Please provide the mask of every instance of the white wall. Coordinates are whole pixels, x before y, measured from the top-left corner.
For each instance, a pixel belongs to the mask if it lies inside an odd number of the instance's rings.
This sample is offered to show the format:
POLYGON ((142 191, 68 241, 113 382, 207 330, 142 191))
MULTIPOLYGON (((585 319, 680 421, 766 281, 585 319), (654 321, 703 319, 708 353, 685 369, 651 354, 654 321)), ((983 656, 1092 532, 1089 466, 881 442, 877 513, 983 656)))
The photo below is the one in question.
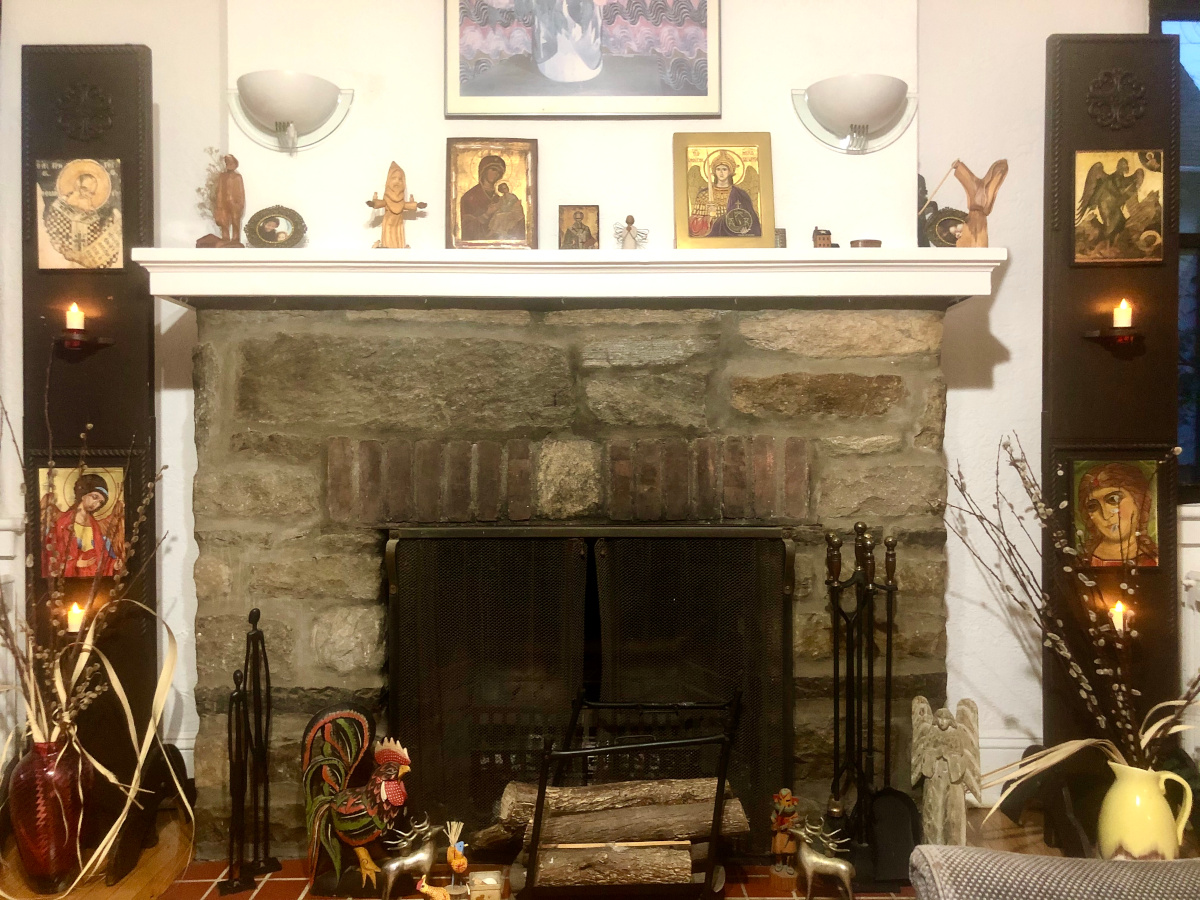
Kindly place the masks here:
MULTIPOLYGON (((1008 158, 1010 170, 988 224, 991 243, 1009 248, 1010 257, 993 298, 969 300, 948 312, 942 361, 948 385, 946 453, 950 466, 960 465, 970 484, 984 492, 993 484, 997 444, 1004 433, 1018 434, 1036 467, 1040 443, 1041 375, 1043 170, 1045 106, 1045 40, 1052 33, 1147 31, 1147 0, 1011 0, 968 4, 957 0, 920 0, 920 63, 921 79, 920 168, 932 189, 955 158, 961 158, 979 175, 997 158, 1008 158)), ((1020 638, 988 583, 959 541, 949 538, 948 692, 951 698, 970 696, 979 704, 985 769, 1007 762, 1041 735, 1040 645, 1036 639, 1020 638)), ((951 178, 936 199, 940 204, 962 208, 963 189, 951 178)))
MULTIPOLYGON (((21 290, 20 45, 58 43, 129 43, 149 45, 153 55, 154 188, 157 244, 164 246, 188 246, 206 229, 195 210, 195 189, 203 180, 206 161, 202 148, 223 144, 222 90, 224 83, 224 0, 197 0, 148 3, 143 0, 106 0, 101 15, 94 0, 9 0, 4 5, 0 52, 0 389, 21 424, 21 290)), ((190 643, 195 604, 190 565, 195 553, 191 532, 191 473, 178 464, 166 472, 159 499, 161 522, 170 533, 159 572, 161 609, 176 620, 176 635, 190 643)), ((159 386, 160 439, 182 458, 195 452, 190 436, 190 349, 195 317, 169 304, 160 303, 159 386)), ((189 735, 194 736, 197 722, 189 688, 194 682, 194 651, 183 659, 175 681, 176 691, 165 712, 164 734, 190 755, 189 735)), ((22 516, 20 468, 7 442, 0 454, 0 518, 22 516)), ((10 576, 19 591, 24 580, 20 551, 12 561, 0 553, 0 578, 10 576)))

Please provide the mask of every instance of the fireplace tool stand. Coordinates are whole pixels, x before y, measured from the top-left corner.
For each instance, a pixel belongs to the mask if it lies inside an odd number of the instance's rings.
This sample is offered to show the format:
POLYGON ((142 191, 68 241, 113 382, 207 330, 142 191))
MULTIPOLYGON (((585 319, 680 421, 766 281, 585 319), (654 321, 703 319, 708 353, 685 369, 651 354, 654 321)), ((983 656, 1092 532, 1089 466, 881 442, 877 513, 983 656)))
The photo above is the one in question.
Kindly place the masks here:
POLYGON ((892 677, 896 592, 896 539, 885 539, 885 581, 876 583, 875 541, 864 522, 855 524, 854 571, 848 579, 841 581, 842 539, 833 532, 826 534, 827 585, 832 616, 834 725, 833 774, 829 807, 830 818, 850 840, 850 856, 856 870, 856 885, 907 883, 908 859, 920 836, 919 812, 911 797, 891 786, 892 758, 892 677), (881 787, 876 769, 879 748, 876 742, 876 684, 877 631, 884 630, 883 722, 881 787), (844 798, 853 802, 847 813, 844 798), (880 622, 878 606, 881 598, 883 608, 880 622))
MULTIPOLYGON (((724 872, 716 862, 720 844, 730 757, 741 714, 741 691, 737 690, 727 702, 643 703, 631 702, 600 702, 587 700, 581 691, 574 702, 570 721, 560 751, 547 739, 543 752, 536 803, 531 825, 528 864, 524 885, 515 895, 518 900, 614 900, 631 897, 682 898, 712 898, 723 896, 724 872), (548 849, 542 840, 547 821, 552 821, 546 802, 547 786, 561 784, 566 766, 576 762, 581 766, 583 779, 586 784, 595 765, 613 757, 625 757, 633 762, 651 757, 701 751, 707 746, 717 750, 716 783, 711 829, 707 837, 707 852, 694 878, 704 877, 687 883, 665 884, 610 884, 538 886, 539 850, 548 849), (721 716, 723 727, 720 732, 692 737, 587 746, 589 739, 578 728, 583 712, 612 711, 637 714, 691 714, 706 712, 721 716)), ((619 762, 612 762, 613 769, 626 768, 619 762)), ((572 845, 577 848, 596 845, 572 845)))

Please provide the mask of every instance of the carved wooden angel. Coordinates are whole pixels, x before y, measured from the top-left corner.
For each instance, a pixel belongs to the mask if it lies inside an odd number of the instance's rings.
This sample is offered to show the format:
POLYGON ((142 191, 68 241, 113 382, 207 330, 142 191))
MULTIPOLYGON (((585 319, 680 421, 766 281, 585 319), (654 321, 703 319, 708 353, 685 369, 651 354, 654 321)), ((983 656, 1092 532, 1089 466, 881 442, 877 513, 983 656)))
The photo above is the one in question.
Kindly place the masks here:
POLYGON ((944 707, 934 713, 926 697, 916 696, 912 704, 912 782, 914 786, 925 777, 922 823, 925 843, 948 845, 966 845, 966 796, 969 791, 982 803, 977 705, 970 699, 959 700, 956 716, 944 707))

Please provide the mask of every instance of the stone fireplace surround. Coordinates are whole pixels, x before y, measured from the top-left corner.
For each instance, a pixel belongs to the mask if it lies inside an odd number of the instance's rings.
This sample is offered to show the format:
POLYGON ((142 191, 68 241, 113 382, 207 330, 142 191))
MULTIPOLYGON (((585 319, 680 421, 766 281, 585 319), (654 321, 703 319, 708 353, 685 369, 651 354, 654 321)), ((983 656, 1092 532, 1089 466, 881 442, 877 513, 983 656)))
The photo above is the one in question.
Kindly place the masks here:
MULTIPOLYGON (((377 707, 383 660, 382 543, 388 524, 743 523, 784 525, 798 541, 794 611, 797 790, 818 806, 828 792, 831 651, 823 585, 824 530, 848 530, 859 518, 900 539, 896 725, 903 731, 912 694, 945 695, 944 528, 932 505, 944 497, 945 387, 939 369, 942 310, 972 288, 928 280, 928 292, 898 299, 843 272, 842 283, 888 300, 813 299, 801 265, 788 281, 799 299, 746 301, 765 288, 762 272, 741 273, 739 298, 715 296, 722 274, 711 271, 692 302, 636 299, 635 271, 600 266, 582 302, 536 302, 540 283, 526 271, 506 304, 455 296, 413 269, 418 283, 392 290, 424 293, 378 302, 361 266, 340 280, 351 299, 274 301, 288 309, 248 309, 265 303, 224 288, 207 261, 195 264, 203 287, 189 295, 169 266, 145 255, 187 256, 191 251, 140 251, 156 294, 197 298, 199 340, 194 356, 197 469, 194 483, 197 683, 194 691, 201 724, 195 753, 202 855, 221 856, 227 809, 223 711, 230 673, 240 665, 246 609, 259 605, 272 655, 276 716, 272 772, 276 836, 290 853, 303 843, 303 811, 298 789, 298 734, 312 711, 338 699, 357 698, 377 707)), ((948 272, 947 261, 974 262, 968 252, 904 251, 948 272)), ((518 254, 524 267, 557 264, 562 254, 518 254)), ((986 251, 989 273, 1004 251, 986 251)), ((511 271, 488 279, 503 289, 511 271)), ((857 262, 887 285, 886 273, 857 262)))

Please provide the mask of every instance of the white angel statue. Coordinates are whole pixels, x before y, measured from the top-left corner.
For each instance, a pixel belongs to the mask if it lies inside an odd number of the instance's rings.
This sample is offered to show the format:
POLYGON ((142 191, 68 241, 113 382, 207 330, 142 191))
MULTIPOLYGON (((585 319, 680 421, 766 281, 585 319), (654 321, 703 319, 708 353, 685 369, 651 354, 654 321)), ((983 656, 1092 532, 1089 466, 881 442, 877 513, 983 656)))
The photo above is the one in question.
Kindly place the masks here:
POLYGON ((911 769, 913 786, 925 777, 922 822, 925 843, 945 845, 966 845, 966 796, 968 792, 982 802, 977 704, 968 698, 959 701, 956 715, 944 707, 934 713, 926 697, 916 696, 912 704, 912 749, 911 769))
POLYGON ((626 218, 625 224, 619 223, 614 224, 614 237, 621 249, 629 250, 644 249, 649 235, 648 230, 635 228, 634 224, 635 218, 631 215, 626 218))

